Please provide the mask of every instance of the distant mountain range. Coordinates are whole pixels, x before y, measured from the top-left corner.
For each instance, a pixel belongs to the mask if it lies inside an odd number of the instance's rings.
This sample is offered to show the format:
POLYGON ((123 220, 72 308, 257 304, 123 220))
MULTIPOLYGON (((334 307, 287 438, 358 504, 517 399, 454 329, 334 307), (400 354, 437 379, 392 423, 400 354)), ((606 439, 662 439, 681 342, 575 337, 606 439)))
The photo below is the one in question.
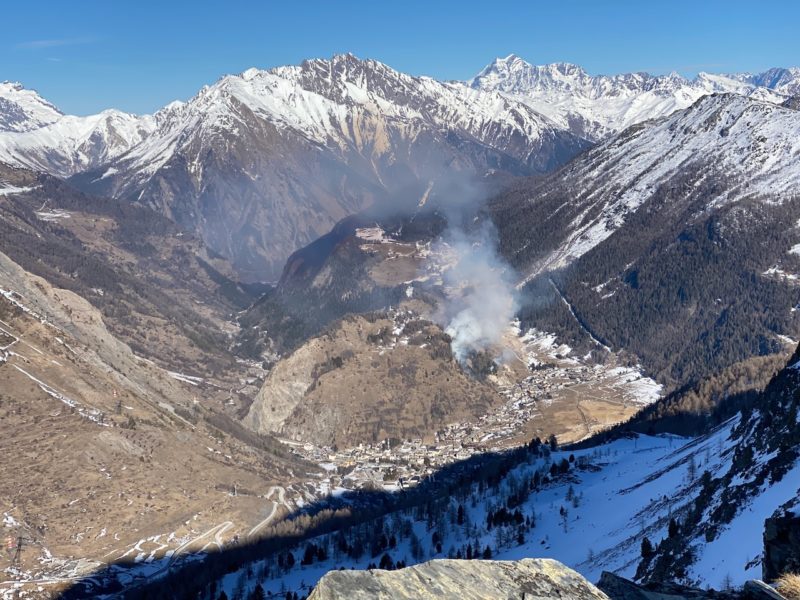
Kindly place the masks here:
POLYGON ((578 66, 564 64, 533 66, 513 55, 493 62, 468 82, 445 82, 402 74, 377 61, 342 55, 264 71, 255 69, 224 77, 186 102, 174 102, 152 115, 137 116, 113 110, 86 117, 65 115, 34 92, 14 83, 0 83, 0 158, 2 162, 72 179, 82 190, 129 200, 157 209, 187 229, 198 233, 210 247, 232 261, 245 279, 275 279, 289 254, 328 231, 341 218, 374 204, 393 206, 409 187, 440 179, 445 171, 472 176, 541 174, 557 168, 587 146, 630 125, 684 108, 707 93, 732 92, 777 104, 798 91, 799 69, 774 69, 758 75, 699 75, 693 82, 676 75, 658 77, 642 74, 591 77, 578 66))
POLYGON ((591 76, 579 66, 566 63, 535 66, 512 54, 505 58, 498 58, 467 83, 474 89, 502 92, 528 105, 535 110, 547 116, 561 127, 587 139, 598 140, 631 125, 687 107, 706 94, 730 92, 766 101, 779 102, 800 92, 800 68, 775 68, 756 75, 747 73, 724 75, 700 73, 692 81, 674 72, 667 75, 655 76, 645 73, 591 76))

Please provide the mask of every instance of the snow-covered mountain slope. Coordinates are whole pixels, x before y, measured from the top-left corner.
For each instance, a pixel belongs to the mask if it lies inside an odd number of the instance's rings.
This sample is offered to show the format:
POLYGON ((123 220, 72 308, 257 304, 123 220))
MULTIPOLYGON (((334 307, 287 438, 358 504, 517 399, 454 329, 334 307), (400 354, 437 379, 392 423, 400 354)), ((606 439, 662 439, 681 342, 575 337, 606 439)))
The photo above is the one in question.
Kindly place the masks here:
POLYGON ((187 229, 199 232, 211 247, 232 260, 247 279, 275 278, 289 253, 326 232, 341 218, 376 203, 396 202, 399 195, 410 196, 407 187, 439 178, 444 170, 483 176, 488 173, 539 174, 554 170, 589 144, 629 125, 687 107, 706 93, 731 92, 771 102, 782 102, 797 87, 796 69, 775 70, 759 75, 701 75, 691 82, 676 75, 657 77, 644 74, 593 77, 572 64, 533 66, 513 56, 495 61, 467 85, 402 74, 378 62, 344 55, 264 71, 253 68, 208 85, 187 103, 175 102, 151 116, 137 117, 111 110, 91 117, 64 116, 32 92, 8 83, 0 91, 0 121, 0 160, 62 176, 76 176, 75 183, 90 192, 139 201, 166 214, 187 229))
POLYGON ((800 94, 800 68, 796 67, 788 68, 773 68, 761 73, 755 74, 737 74, 728 76, 729 78, 739 80, 754 86, 764 87, 780 93, 792 96, 800 94))
POLYGON ((251 69, 239 75, 228 76, 205 88, 186 104, 171 105, 155 115, 157 130, 135 148, 104 167, 81 175, 76 182, 85 188, 139 201, 157 208, 187 228, 198 230, 213 248, 234 260, 246 277, 274 277, 290 252, 328 231, 337 220, 375 203, 397 202, 399 192, 404 189, 406 202, 416 203, 418 197, 408 193, 409 186, 424 185, 448 172, 481 177, 496 170, 518 174, 550 171, 588 145, 523 104, 497 93, 471 90, 463 86, 407 76, 377 62, 345 55, 266 71, 251 69))
POLYGON ((317 60, 308 61, 297 67, 275 68, 274 73, 340 105, 351 107, 366 106, 370 112, 379 112, 387 116, 412 122, 418 120, 427 122, 443 130, 450 130, 473 138, 481 143, 506 153, 527 164, 535 171, 548 171, 561 158, 541 155, 549 140, 558 137, 557 128, 543 115, 499 93, 465 89, 458 83, 444 83, 428 77, 413 77, 396 71, 377 61, 371 60, 360 61, 352 55, 336 56, 331 61, 317 60))
MULTIPOLYGON (((22 131, 0 131, 0 161, 19 167, 24 167, 62 177, 66 177, 108 162, 140 142, 154 130, 155 120, 149 116, 142 117, 115 110, 107 110, 98 114, 84 117, 58 114, 56 119, 34 127, 37 121, 29 119, 19 124, 25 127, 22 131)), ((0 119, 5 114, 0 105, 0 119)))
POLYGON ((700 73, 694 80, 689 80, 676 73, 660 76, 653 76, 646 73, 632 73, 608 76, 591 76, 579 66, 567 63, 557 63, 546 65, 533 65, 512 54, 505 58, 498 58, 467 83, 472 88, 502 92, 529 105, 539 112, 548 116, 562 127, 589 139, 598 140, 633 124, 672 113, 677 109, 686 108, 702 96, 714 93, 732 92, 767 101, 779 102, 787 95, 796 94, 800 83, 800 69, 774 69, 761 74, 719 75, 700 73))
POLYGON ((0 132, 15 131, 28 131, 55 122, 63 115, 57 108, 39 96, 35 91, 25 89, 20 83, 5 81, 0 83, 0 132))
POLYGON ((610 347, 625 348, 640 357, 649 373, 664 383, 681 385, 751 356, 784 351, 780 334, 796 340, 800 327, 794 308, 800 299, 793 277, 800 267, 790 250, 800 239, 795 225, 800 215, 796 187, 800 181, 800 111, 732 94, 704 96, 689 108, 660 119, 636 125, 590 149, 555 174, 541 180, 522 183, 492 203, 493 218, 500 232, 501 251, 531 285, 529 297, 540 299, 523 310, 525 325, 570 336, 586 332, 610 347), (563 305, 569 308, 561 320, 555 316, 563 305))
POLYGON ((706 188, 709 182, 715 181, 712 193, 703 197, 707 209, 714 209, 742 199, 761 197, 776 202, 795 196, 800 177, 800 112, 767 102, 757 101, 734 94, 715 94, 702 98, 689 108, 653 122, 633 127, 595 147, 567 166, 551 179, 560 190, 571 188, 576 196, 567 204, 553 204, 552 211, 536 212, 549 215, 542 221, 560 221, 564 225, 563 238, 553 251, 534 264, 531 274, 566 266, 610 236, 626 222, 634 212, 657 193, 660 187, 682 177, 690 186, 684 197, 706 188))

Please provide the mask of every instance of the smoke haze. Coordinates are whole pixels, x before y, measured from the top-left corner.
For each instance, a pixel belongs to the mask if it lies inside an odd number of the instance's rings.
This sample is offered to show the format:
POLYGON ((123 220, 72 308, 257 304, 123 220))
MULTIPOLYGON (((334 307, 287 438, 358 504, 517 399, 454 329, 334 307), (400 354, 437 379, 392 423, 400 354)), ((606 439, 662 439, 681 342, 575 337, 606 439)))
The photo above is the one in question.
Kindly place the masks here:
POLYGON ((449 254, 456 259, 443 274, 443 281, 452 293, 440 308, 440 322, 452 339, 451 347, 455 358, 463 365, 471 353, 484 351, 499 343, 509 324, 513 319, 518 308, 518 300, 511 269, 497 252, 496 232, 490 221, 482 221, 479 226, 466 230, 449 220, 451 224, 443 236, 442 243, 448 246, 449 254))

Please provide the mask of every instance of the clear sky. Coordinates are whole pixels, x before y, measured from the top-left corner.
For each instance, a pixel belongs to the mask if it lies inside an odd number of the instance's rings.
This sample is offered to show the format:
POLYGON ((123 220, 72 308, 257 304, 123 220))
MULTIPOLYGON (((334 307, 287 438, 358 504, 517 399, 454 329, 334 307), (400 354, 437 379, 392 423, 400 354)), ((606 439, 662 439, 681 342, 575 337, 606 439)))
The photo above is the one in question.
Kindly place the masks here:
POLYGON ((800 66, 800 0, 768 1, 599 0, 517 1, 487 0, 480 2, 440 0, 363 1, 329 0, 227 2, 160 0, 25 0, 0 2, 0 80, 14 80, 35 89, 67 113, 85 114, 112 107, 139 113, 153 111, 172 100, 191 98, 199 88, 227 73, 238 73, 252 66, 263 68, 346 52, 383 61, 396 69, 444 79, 467 79, 496 57, 514 53, 535 64, 562 61, 578 63, 593 74, 644 70, 658 74, 674 70, 690 76, 698 72, 760 71, 773 66, 800 66))

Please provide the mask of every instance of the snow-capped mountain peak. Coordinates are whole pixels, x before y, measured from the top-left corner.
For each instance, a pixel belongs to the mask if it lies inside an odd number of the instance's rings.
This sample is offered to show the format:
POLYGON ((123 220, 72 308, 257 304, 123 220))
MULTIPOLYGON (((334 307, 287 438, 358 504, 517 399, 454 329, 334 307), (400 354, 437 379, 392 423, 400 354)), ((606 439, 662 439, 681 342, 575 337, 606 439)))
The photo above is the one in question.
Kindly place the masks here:
MULTIPOLYGON (((149 135, 154 130, 155 120, 150 116, 138 116, 113 109, 108 109, 97 114, 83 117, 58 113, 50 121, 27 119, 22 126, 12 131, 0 132, 0 161, 65 177, 86 169, 95 167, 112 159, 126 151, 149 135)), ((45 117, 50 116, 42 109, 41 114, 45 117)))
MULTIPOLYGON (((186 104, 172 104, 155 114, 159 131, 126 159, 130 166, 151 170, 159 168, 172 154, 173 146, 165 140, 187 139, 199 129, 221 132, 236 129, 247 116, 240 114, 243 110, 286 131, 299 134, 308 140, 337 152, 342 152, 353 146, 352 118, 357 117, 362 126, 371 121, 386 121, 410 131, 433 126, 436 130, 458 130, 485 144, 510 153, 509 144, 524 140, 538 140, 547 132, 555 132, 559 128, 547 118, 529 107, 498 92, 474 90, 457 83, 444 83, 428 77, 414 77, 397 71, 378 61, 360 59, 351 54, 341 54, 328 59, 312 59, 295 66, 287 66, 266 70, 251 68, 238 75, 229 75, 204 88, 186 104)), ((524 161, 532 157, 529 152, 518 157, 524 161)))
POLYGON ((16 132, 32 130, 54 122, 63 115, 56 107, 42 98, 36 91, 27 89, 21 84, 17 82, 3 81, 0 85, 0 132, 9 131, 16 132))
MULTIPOLYGON (((294 247, 283 245, 304 243, 328 229, 338 219, 392 193, 401 180, 431 180, 447 169, 480 175, 497 170, 518 173, 539 173, 555 168, 589 144, 526 105, 499 92, 473 89, 456 82, 448 83, 401 73, 378 61, 344 54, 266 70, 253 68, 225 77, 203 88, 185 104, 173 104, 155 114, 155 129, 146 139, 100 169, 85 174, 86 186, 110 195, 141 198, 163 207, 171 204, 175 199, 157 200, 166 191, 172 193, 176 176, 191 184, 182 189, 201 195, 215 189, 214 205, 224 193, 212 183, 222 177, 230 188, 230 226, 235 228, 210 245, 230 257, 238 254, 240 220, 234 217, 244 188, 250 190, 254 212, 263 213, 264 223, 275 223, 277 231, 270 233, 266 225, 252 235, 260 238, 249 246, 247 261, 253 261, 251 248, 270 244, 268 254, 279 265, 294 247), (334 197, 325 209, 315 208, 315 229, 309 229, 306 214, 295 209, 307 197, 334 197), (275 219, 274 203, 283 205, 286 221, 281 227, 275 219), (342 175, 354 186, 340 201, 342 175), (292 182, 278 189, 273 183, 283 177, 292 182), (296 227, 304 231, 299 239, 292 231, 296 227), (329 172, 337 173, 332 183, 327 182, 329 172), (163 177, 169 184, 157 184, 163 177)), ((206 225, 198 209, 184 216, 186 227, 215 227, 214 235, 220 238, 219 218, 206 225)))
POLYGON ((513 53, 504 58, 499 58, 488 65, 475 77, 467 82, 469 86, 478 89, 490 89, 512 94, 521 93, 533 90, 570 89, 587 84, 590 78, 586 71, 579 66, 565 62, 554 63, 543 65, 532 65, 513 53))
POLYGON ((778 67, 771 68, 761 73, 751 74, 749 73, 729 75, 728 77, 738 80, 750 85, 762 87, 788 95, 796 95, 800 94, 800 68, 796 67, 783 68, 778 67))
POLYGON ((566 63, 533 65, 514 55, 501 59, 497 59, 465 84, 477 89, 499 91, 527 104, 550 118, 564 128, 589 139, 598 140, 638 122, 666 115, 676 110, 688 107, 701 96, 713 93, 732 92, 780 104, 800 83, 796 69, 775 69, 759 75, 718 75, 700 72, 692 81, 675 72, 657 76, 643 72, 592 76, 579 66, 566 63))

